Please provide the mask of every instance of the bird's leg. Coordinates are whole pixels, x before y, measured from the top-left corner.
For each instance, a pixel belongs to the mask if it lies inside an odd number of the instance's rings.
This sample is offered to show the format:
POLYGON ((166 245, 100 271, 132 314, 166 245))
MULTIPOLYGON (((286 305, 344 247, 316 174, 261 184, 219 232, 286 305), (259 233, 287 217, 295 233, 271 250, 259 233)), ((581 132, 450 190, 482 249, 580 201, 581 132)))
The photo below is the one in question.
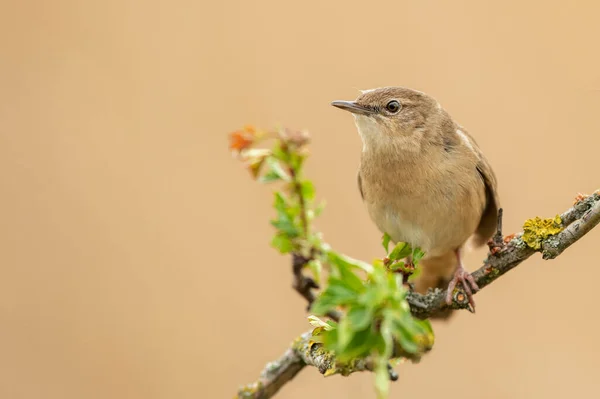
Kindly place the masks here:
POLYGON ((456 249, 455 253, 458 262, 458 266, 447 288, 446 303, 451 305, 453 298, 453 292, 458 282, 461 282, 470 304, 474 312, 475 308, 475 303, 473 298, 473 294, 479 290, 479 288, 472 275, 463 267, 460 249, 456 249))

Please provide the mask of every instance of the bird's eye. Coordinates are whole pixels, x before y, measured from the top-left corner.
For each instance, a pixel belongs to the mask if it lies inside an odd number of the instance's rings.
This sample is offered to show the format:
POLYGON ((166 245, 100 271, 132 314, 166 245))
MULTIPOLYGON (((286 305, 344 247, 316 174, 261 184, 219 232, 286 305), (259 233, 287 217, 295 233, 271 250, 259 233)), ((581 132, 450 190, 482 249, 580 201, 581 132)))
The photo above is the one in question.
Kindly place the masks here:
POLYGON ((401 106, 399 102, 395 100, 391 100, 393 101, 388 102, 385 109, 391 113, 397 113, 401 108, 401 106))

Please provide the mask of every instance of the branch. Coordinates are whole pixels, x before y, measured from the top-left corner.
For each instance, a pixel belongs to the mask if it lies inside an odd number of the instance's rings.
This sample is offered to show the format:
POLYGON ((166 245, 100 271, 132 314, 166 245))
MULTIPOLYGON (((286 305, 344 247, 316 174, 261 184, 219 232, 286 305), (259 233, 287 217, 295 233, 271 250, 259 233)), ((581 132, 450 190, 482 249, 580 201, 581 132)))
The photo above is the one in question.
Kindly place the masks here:
MULTIPOLYGON (((322 345, 311 340, 312 332, 308 331, 296 339, 288 350, 278 359, 267 364, 265 368, 261 373, 259 380, 242 388, 238 392, 237 399, 267 399, 272 397, 280 390, 283 385, 292 379, 306 366, 313 366, 326 377, 338 374, 346 376, 356 372, 373 371, 373 365, 368 358, 355 359, 345 364, 337 364, 334 354, 324 349, 322 345)), ((398 355, 415 361, 419 358, 404 351, 397 345, 398 355)), ((390 374, 395 381, 398 377, 389 365, 390 374)))
MULTIPOLYGON (((501 237, 501 222, 496 236, 492 240, 496 249, 500 244, 502 249, 490 251, 482 267, 475 271, 473 275, 479 287, 483 288, 517 266, 536 252, 541 252, 544 259, 552 259, 558 256, 587 233, 600 222, 600 191, 599 191, 575 203, 575 205, 560 216, 564 228, 560 233, 544 238, 538 250, 528 246, 522 238, 523 232, 500 239, 497 236, 501 237)), ((307 365, 315 366, 324 376, 339 374, 346 376, 354 372, 371 371, 372 367, 368 359, 356 359, 348 365, 338 366, 333 355, 323 349, 321 345, 310 341, 311 332, 307 332, 294 341, 289 349, 277 360, 268 364, 262 372, 258 381, 239 389, 238 399, 268 399, 274 396, 280 388, 292 379, 307 365)), ((461 309, 468 308, 468 300, 462 288, 456 288, 453 296, 454 300, 450 306, 445 303, 445 290, 435 289, 424 295, 413 292, 409 293, 407 299, 413 315, 422 319, 438 315, 450 309, 461 309)), ((304 264, 294 255, 294 274, 297 278, 304 279, 301 273, 302 267, 309 261, 303 257, 304 264)), ((409 354, 401 352, 401 348, 397 345, 394 357, 403 357, 418 361, 409 354)), ((301 293, 311 304, 315 294, 305 294, 301 293)), ((392 369, 390 375, 397 377, 392 369)))
MULTIPOLYGON (((292 254, 292 265, 294 280, 293 287, 307 302, 307 312, 310 308, 315 299, 315 296, 312 290, 319 288, 318 284, 311 278, 304 275, 303 272, 304 267, 313 259, 307 258, 298 254, 292 254)), ((326 315, 333 320, 339 321, 341 317, 341 313, 336 311, 330 311, 326 315)))
MULTIPOLYGON (((597 192, 578 202, 560 216, 564 229, 558 234, 549 236, 543 239, 539 249, 535 249, 527 245, 522 238, 523 232, 505 238, 505 242, 510 239, 499 251, 492 251, 479 269, 472 273, 475 280, 480 289, 490 284, 504 274, 517 266, 536 252, 541 252, 544 259, 554 259, 570 246, 581 238, 600 222, 600 192, 597 192)), ((450 306, 445 303, 446 290, 437 289, 431 290, 425 295, 414 292, 409 293, 407 300, 414 316, 423 319, 442 314, 450 309, 463 309, 468 308, 468 300, 462 288, 456 288, 453 297, 453 302, 450 306)))
POLYGON ((258 381, 241 388, 238 392, 237 399, 267 399, 272 397, 278 392, 280 388, 295 377, 306 365, 305 361, 301 358, 297 351, 292 346, 278 359, 267 364, 261 373, 258 381))

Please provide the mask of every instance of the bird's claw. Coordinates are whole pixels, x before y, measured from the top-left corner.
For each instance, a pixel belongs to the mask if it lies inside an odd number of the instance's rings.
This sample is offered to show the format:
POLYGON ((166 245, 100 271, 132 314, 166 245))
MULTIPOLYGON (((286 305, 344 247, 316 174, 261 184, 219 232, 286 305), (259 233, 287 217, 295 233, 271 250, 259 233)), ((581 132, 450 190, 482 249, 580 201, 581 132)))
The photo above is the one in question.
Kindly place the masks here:
POLYGON ((475 302, 473 296, 479 289, 479 288, 475 280, 471 274, 461 266, 456 271, 448 286, 446 297, 446 303, 451 304, 453 300, 453 292, 459 282, 461 283, 466 294, 470 305, 474 313, 475 309, 475 302))

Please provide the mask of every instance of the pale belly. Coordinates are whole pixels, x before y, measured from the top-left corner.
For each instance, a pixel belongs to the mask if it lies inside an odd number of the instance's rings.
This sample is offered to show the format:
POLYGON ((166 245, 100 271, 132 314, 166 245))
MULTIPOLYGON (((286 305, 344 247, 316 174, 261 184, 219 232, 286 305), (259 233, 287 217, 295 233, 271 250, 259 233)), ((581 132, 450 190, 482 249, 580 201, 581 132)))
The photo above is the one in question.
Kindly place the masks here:
POLYGON ((464 185, 447 188, 453 193, 432 193, 396 195, 384 195, 389 201, 365 201, 370 216, 381 232, 388 233, 394 242, 407 242, 424 250, 428 257, 441 255, 461 247, 475 231, 479 223, 483 209, 484 191, 482 185, 471 185, 472 191, 467 191, 464 185))

